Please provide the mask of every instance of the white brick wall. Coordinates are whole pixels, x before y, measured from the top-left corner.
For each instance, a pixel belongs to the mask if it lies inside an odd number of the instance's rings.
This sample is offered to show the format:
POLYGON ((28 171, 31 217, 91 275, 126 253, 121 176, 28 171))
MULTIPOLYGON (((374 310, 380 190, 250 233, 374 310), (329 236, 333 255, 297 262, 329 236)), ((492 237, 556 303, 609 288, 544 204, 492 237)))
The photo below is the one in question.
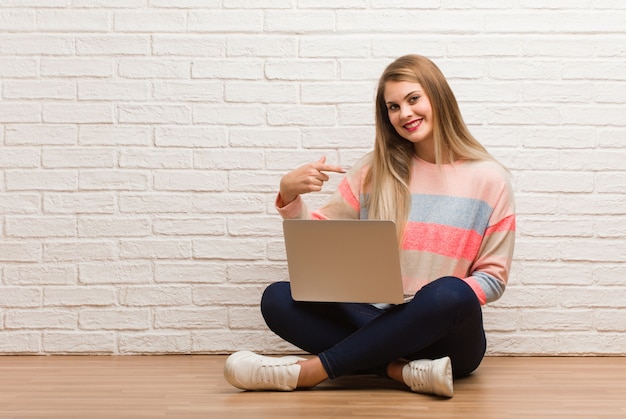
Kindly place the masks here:
MULTIPOLYGON (((287 278, 280 221, 272 205, 281 174, 326 153, 330 161, 348 166, 372 146, 374 88, 380 72, 395 56, 416 52, 433 58, 449 78, 472 130, 514 173, 519 215, 518 245, 510 284, 504 298, 484 309, 491 354, 626 354, 626 87, 626 3, 612 0, 549 1, 525 0, 472 1, 288 0, 3 0, 0 13, 0 354, 102 353, 221 353, 243 348, 277 353, 294 350, 266 330, 256 305, 266 284, 287 278)), ((306 197, 315 206, 327 197, 323 194, 306 197)), ((334 176, 327 189, 338 184, 334 176)))

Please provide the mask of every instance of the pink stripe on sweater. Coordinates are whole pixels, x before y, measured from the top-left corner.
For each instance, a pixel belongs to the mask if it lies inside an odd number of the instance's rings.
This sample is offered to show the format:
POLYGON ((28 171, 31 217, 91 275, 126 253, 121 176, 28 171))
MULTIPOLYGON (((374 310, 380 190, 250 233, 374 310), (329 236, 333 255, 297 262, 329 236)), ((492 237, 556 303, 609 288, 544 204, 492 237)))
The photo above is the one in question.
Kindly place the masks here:
POLYGON ((515 231, 516 227, 516 219, 515 215, 511 215, 506 217, 496 224, 486 229, 485 235, 489 235, 495 232, 515 231))
POLYGON ((341 195, 348 204, 358 213, 360 210, 360 204, 358 199, 354 195, 346 178, 344 178, 340 183, 338 188, 341 195))
POLYGON ((483 237, 472 230, 461 229, 456 227, 434 224, 411 222, 406 227, 402 247, 407 250, 414 250, 434 253, 459 260, 463 259, 472 261, 475 258, 480 247, 483 237))

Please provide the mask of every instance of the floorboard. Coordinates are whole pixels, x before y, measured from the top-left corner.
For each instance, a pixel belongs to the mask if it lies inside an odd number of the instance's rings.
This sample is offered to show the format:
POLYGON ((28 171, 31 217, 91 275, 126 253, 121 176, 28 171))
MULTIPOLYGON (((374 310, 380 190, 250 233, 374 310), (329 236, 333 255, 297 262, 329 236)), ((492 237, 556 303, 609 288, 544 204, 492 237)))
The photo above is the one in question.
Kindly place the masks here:
POLYGON ((224 380, 222 372, 225 356, 209 355, 170 356, 0 356, 0 418, 266 418, 498 418, 626 418, 626 357, 488 357, 472 376, 455 382, 455 396, 450 399, 412 393, 396 382, 376 377, 352 376, 329 381, 314 389, 288 393, 272 392, 244 392, 232 387, 224 380))

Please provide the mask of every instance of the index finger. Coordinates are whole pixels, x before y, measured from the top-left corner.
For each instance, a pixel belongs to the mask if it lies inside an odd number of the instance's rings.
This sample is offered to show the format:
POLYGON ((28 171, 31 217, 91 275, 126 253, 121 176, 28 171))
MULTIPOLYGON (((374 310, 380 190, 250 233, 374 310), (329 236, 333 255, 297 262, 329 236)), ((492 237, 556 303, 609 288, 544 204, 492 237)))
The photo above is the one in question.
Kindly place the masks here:
POLYGON ((339 166, 329 165, 325 164, 321 164, 316 167, 318 171, 325 172, 346 173, 346 170, 339 166))

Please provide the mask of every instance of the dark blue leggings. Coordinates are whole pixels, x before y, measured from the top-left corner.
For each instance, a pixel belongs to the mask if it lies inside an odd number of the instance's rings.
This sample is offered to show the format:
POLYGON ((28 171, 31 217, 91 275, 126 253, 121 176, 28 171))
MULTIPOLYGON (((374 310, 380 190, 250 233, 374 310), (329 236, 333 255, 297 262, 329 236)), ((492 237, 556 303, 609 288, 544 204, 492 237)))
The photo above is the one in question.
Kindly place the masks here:
POLYGON ((386 309, 380 309, 368 304, 346 303, 297 302, 292 299, 289 282, 276 282, 266 288, 261 301, 261 312, 269 328, 281 338, 310 353, 318 355, 329 377, 334 378, 347 374, 365 373, 386 375, 386 367, 392 361, 399 359, 434 359, 446 356, 451 358, 454 377, 461 377, 469 374, 479 366, 486 349, 486 341, 479 301, 468 284, 456 277, 444 277, 430 283, 417 292, 412 301, 386 309))

